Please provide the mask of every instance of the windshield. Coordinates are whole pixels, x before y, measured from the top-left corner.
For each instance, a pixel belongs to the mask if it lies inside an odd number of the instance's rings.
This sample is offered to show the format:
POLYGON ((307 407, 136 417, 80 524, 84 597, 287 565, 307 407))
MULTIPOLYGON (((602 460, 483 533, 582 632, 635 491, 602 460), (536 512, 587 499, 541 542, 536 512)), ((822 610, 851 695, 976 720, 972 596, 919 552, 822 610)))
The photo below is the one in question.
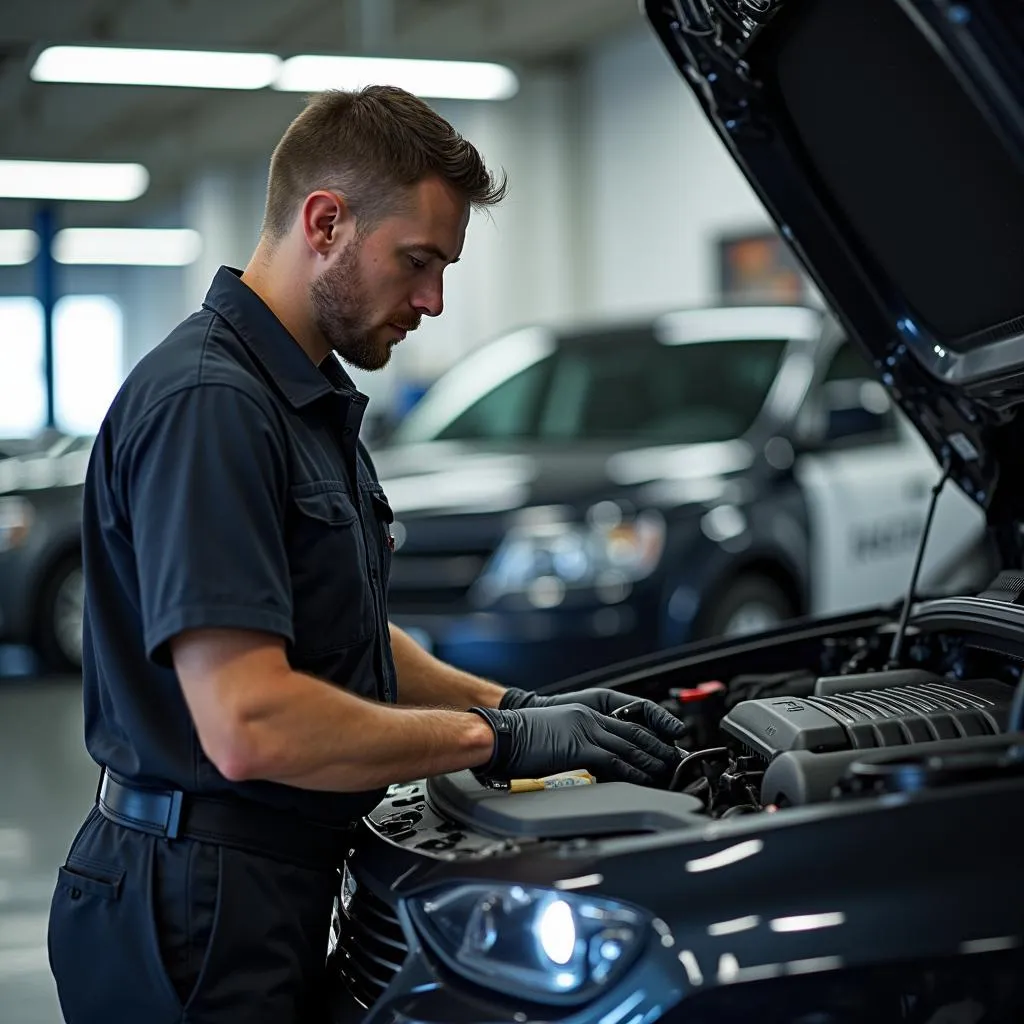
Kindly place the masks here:
POLYGON ((481 441, 576 441, 610 439, 644 443, 695 443, 728 440, 746 433, 759 413, 775 377, 786 342, 782 340, 717 340, 667 344, 656 339, 652 328, 629 328, 559 336, 533 329, 513 334, 477 351, 436 383, 393 435, 393 444, 436 440, 481 441))

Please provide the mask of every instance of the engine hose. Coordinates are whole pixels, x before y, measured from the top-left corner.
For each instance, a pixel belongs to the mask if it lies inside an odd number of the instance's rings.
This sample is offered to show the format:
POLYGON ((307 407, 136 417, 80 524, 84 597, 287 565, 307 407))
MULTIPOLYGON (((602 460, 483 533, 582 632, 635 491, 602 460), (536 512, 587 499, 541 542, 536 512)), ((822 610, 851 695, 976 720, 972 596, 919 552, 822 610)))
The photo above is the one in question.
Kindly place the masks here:
POLYGON ((736 805, 726 809, 719 817, 722 819, 747 814, 756 813, 760 811, 760 807, 752 804, 746 804, 742 805, 736 805))
POLYGON ((728 747, 717 747, 698 751, 688 754, 680 761, 675 770, 669 787, 670 791, 677 791, 689 768, 695 762, 720 758, 729 754, 728 747))

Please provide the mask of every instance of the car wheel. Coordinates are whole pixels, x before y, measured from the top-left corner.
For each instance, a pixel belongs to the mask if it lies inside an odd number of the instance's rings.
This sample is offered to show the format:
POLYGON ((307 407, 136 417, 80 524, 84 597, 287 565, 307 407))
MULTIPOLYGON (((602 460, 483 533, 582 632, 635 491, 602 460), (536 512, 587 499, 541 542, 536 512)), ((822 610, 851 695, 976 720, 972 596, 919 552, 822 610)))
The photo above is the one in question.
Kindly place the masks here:
POLYGON ((61 561, 51 571, 41 591, 36 628, 36 647, 47 669, 62 672, 79 672, 82 664, 82 637, 84 614, 84 579, 80 557, 76 554, 61 561))
POLYGON ((737 637, 767 631, 794 617, 797 612, 790 599, 779 585, 765 576, 747 575, 734 580, 718 595, 713 599, 698 625, 699 637, 737 637))

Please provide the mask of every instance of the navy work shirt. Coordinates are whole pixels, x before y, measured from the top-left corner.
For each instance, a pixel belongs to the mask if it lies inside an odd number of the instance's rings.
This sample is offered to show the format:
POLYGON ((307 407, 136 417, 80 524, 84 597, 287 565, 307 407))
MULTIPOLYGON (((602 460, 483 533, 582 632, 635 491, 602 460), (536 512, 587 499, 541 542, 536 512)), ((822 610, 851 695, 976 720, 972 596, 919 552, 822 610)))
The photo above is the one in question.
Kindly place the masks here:
POLYGON ((170 658, 168 641, 186 629, 215 628, 253 630, 285 637, 290 666, 367 698, 394 702, 396 678, 387 621, 386 592, 390 561, 390 508, 358 434, 366 403, 333 354, 318 368, 236 271, 221 267, 202 306, 132 370, 103 422, 92 453, 84 495, 83 546, 86 598, 83 664, 86 744, 92 758, 128 779, 212 795, 236 794, 323 821, 344 822, 369 810, 382 794, 319 793, 264 781, 230 783, 203 753, 170 658))

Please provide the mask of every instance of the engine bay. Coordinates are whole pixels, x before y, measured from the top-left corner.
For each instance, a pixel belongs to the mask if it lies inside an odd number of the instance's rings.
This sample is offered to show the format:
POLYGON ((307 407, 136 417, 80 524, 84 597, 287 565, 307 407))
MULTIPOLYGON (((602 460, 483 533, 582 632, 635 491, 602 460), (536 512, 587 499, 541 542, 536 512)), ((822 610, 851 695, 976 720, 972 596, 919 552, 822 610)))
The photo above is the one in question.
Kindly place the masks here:
MULTIPOLYGON (((1022 664, 1012 651, 977 636, 947 631, 912 631, 903 665, 892 666, 890 657, 891 623, 865 633, 825 638, 802 666, 769 673, 743 672, 671 687, 660 703, 686 724, 688 736, 667 790, 700 799, 702 813, 716 819, 829 801, 911 791, 1024 773, 1024 760, 1008 730, 1022 664)), ((719 663, 727 670, 729 657, 719 663)))
POLYGON ((713 817, 727 817, 874 793, 905 792, 939 783, 944 770, 971 757, 975 775, 982 775, 984 761, 993 773, 1003 772, 1013 743, 1005 734, 1014 693, 1013 684, 992 678, 953 680, 919 669, 899 669, 847 675, 743 678, 722 689, 720 701, 693 700, 694 690, 675 691, 663 705, 683 719, 696 739, 716 744, 685 752, 667 788, 700 799, 703 811, 713 817), (747 697, 746 692, 776 691, 770 696, 747 697))
POLYGON ((949 629, 910 630, 901 665, 891 665, 892 619, 880 618, 783 631, 774 639, 706 645, 706 650, 639 670, 624 679, 585 679, 580 685, 614 685, 639 698, 655 699, 687 727, 673 771, 651 788, 617 781, 521 794, 488 787, 469 770, 395 788, 370 818, 388 837, 430 853, 491 851, 495 839, 507 843, 649 833, 708 825, 709 821, 753 814, 785 813, 787 809, 1024 775, 1019 737, 1008 733, 1021 676, 1024 653, 974 632, 949 629), (760 662, 765 671, 749 671, 760 662))

